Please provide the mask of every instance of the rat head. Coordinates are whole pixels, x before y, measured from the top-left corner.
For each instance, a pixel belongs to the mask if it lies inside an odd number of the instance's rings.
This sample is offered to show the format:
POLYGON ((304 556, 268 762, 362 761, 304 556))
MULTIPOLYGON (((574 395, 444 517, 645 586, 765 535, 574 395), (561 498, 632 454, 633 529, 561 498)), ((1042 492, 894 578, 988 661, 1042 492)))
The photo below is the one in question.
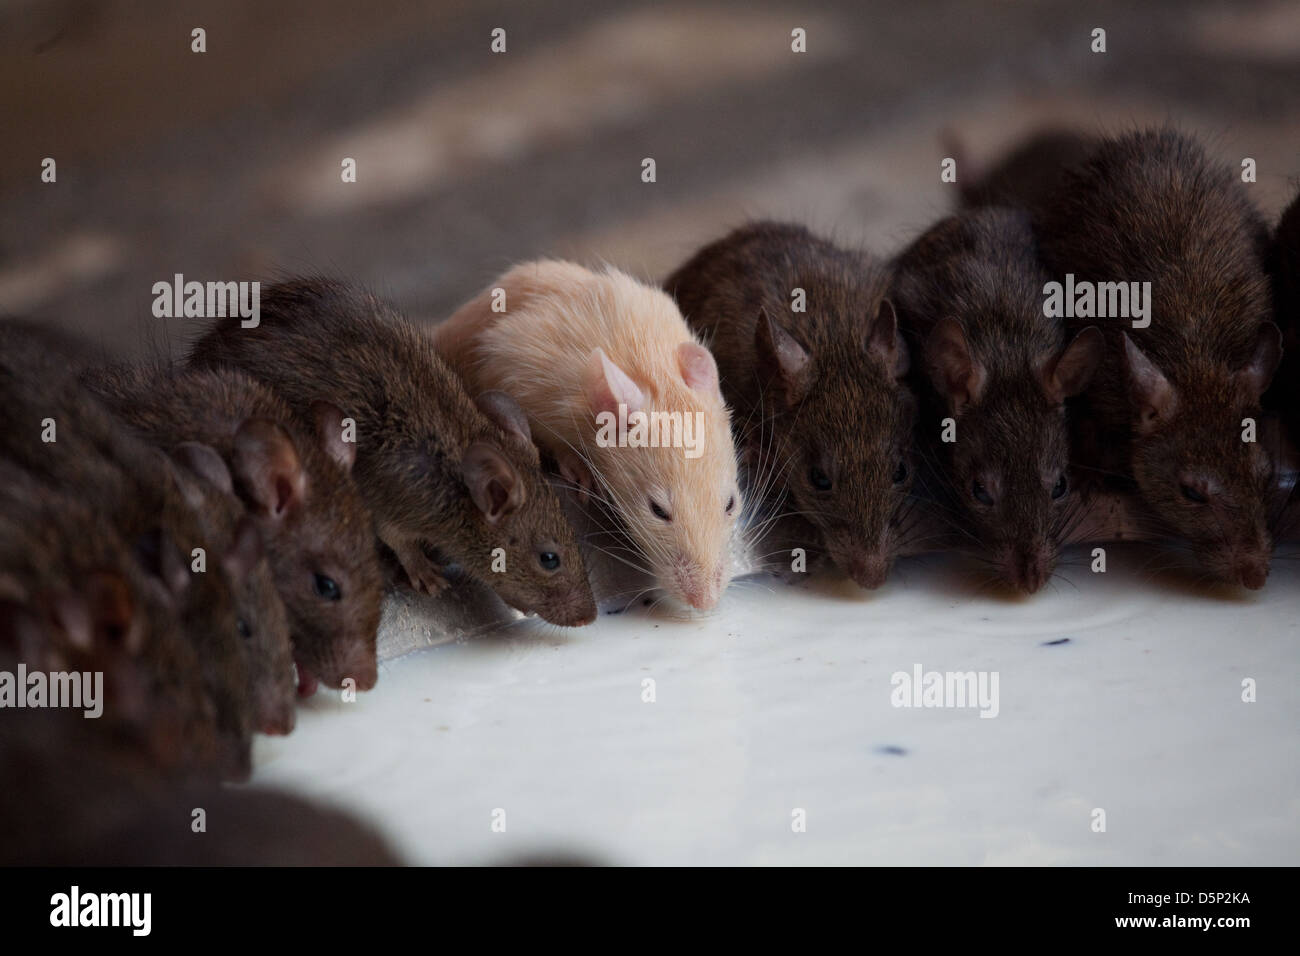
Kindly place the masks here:
POLYGON ((235 435, 231 464, 237 486, 263 533, 276 585, 287 611, 300 687, 312 686, 318 681, 339 689, 349 677, 360 691, 372 688, 377 680, 376 639, 384 585, 375 548, 373 520, 351 476, 356 444, 344 440, 343 413, 335 406, 319 401, 313 406, 315 434, 295 440, 282 425, 260 418, 243 422, 235 435))
POLYGON ((716 363, 706 347, 688 340, 671 349, 668 367, 656 370, 653 383, 637 383, 598 347, 591 353, 584 377, 584 393, 596 427, 595 446, 586 448, 599 494, 614 509, 661 585, 675 599, 701 611, 714 608, 730 580, 732 536, 742 505, 728 411, 720 395, 716 363))
POLYGON ((1125 334, 1123 357, 1133 409, 1132 473, 1146 502, 1172 533, 1188 541, 1200 562, 1221 579, 1253 589, 1263 588, 1269 569, 1272 543, 1267 527, 1267 500, 1274 476, 1274 464, 1261 442, 1250 439, 1260 416, 1259 400, 1279 361, 1281 350, 1280 331, 1271 323, 1262 324, 1246 365, 1231 371, 1210 360, 1187 372, 1185 380, 1196 384, 1186 388, 1166 374, 1125 334))
POLYGON ((899 518, 913 482, 912 441, 916 402, 901 380, 909 368, 908 351, 900 336, 893 304, 883 299, 858 338, 825 342, 819 347, 805 346, 764 312, 755 326, 755 352, 771 406, 764 414, 773 421, 770 439, 761 427, 750 443, 757 457, 760 475, 773 463, 784 463, 782 479, 792 506, 817 528, 832 559, 863 588, 875 588, 884 583, 900 544, 899 518))
POLYGON ((180 486, 190 506, 199 517, 200 526, 229 590, 235 616, 235 630, 239 637, 236 648, 248 678, 254 729, 271 734, 287 734, 294 725, 294 690, 291 647, 287 615, 268 563, 262 533, 255 518, 247 513, 234 496, 232 477, 225 463, 212 447, 187 441, 176 448, 172 456, 189 471, 180 477, 180 486), (204 483, 200 488, 191 478, 192 474, 204 483))
POLYGON ((948 317, 935 325, 925 344, 927 372, 955 425, 955 442, 950 444, 949 477, 953 497, 984 548, 997 563, 1004 579, 1020 592, 1033 593, 1043 585, 1054 568, 1072 497, 1069 476, 1069 439, 1064 401, 1086 388, 1103 355, 1103 338, 1095 326, 1083 330, 1062 350, 1033 357, 1031 369, 998 369, 972 351, 961 322, 948 317))
POLYGON ((552 624, 571 627, 587 625, 596 619, 596 607, 585 565, 572 528, 557 497, 543 477, 527 419, 517 403, 502 391, 486 391, 477 397, 476 405, 495 427, 466 449, 460 468, 473 505, 470 521, 460 529, 462 553, 469 556, 466 566, 513 607, 526 613, 535 613, 552 624))

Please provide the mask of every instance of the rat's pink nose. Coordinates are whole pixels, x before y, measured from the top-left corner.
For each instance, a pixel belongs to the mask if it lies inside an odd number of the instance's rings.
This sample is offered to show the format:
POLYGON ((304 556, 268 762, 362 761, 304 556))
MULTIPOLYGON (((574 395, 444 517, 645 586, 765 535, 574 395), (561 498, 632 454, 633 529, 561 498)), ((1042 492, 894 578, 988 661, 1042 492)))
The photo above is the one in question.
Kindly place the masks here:
POLYGON ((1026 594, 1034 594, 1045 584, 1050 572, 1050 560, 1048 550, 1044 545, 1014 550, 1010 556, 1006 568, 1008 580, 1018 590, 1026 594))
POLYGON ((698 610, 710 610, 716 607, 721 595, 723 582, 721 567, 709 572, 698 569, 687 569, 679 566, 675 575, 679 589, 687 604, 698 610))

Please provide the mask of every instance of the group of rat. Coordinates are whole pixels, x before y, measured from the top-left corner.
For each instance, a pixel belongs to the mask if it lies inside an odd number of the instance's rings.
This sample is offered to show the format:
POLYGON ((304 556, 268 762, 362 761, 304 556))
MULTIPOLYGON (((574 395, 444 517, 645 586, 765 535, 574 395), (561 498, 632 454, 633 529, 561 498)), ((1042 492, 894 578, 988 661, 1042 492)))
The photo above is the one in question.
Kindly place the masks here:
POLYGON ((1184 133, 1158 129, 1103 139, 1043 135, 961 190, 962 205, 889 261, 834 245, 795 225, 755 222, 703 248, 656 289, 619 271, 546 260, 513 267, 439 326, 419 327, 367 292, 328 278, 293 279, 264 290, 257 326, 216 319, 179 363, 102 367, 74 342, 18 322, 0 323, 0 650, 32 667, 105 673, 107 722, 157 764, 246 777, 253 732, 288 733, 297 697, 324 685, 368 690, 377 680, 375 643, 384 589, 394 582, 433 594, 449 586, 449 568, 490 587, 509 605, 563 627, 586 625, 598 615, 586 563, 597 552, 629 563, 675 600, 706 611, 721 599, 742 537, 784 560, 794 547, 833 563, 864 588, 881 585, 897 555, 948 546, 980 554, 1013 589, 1033 593, 1049 578, 1063 544, 1100 537, 1153 535, 1184 542, 1213 576, 1254 589, 1263 586, 1294 470, 1281 433, 1300 419, 1300 364, 1283 360, 1284 337, 1300 359, 1300 200, 1271 235, 1239 178, 1184 133), (1048 317, 1043 287, 1069 272, 1080 282, 1152 282, 1151 322, 1048 317), (639 413, 675 413, 702 424, 697 455, 668 442, 598 441, 602 412, 634 421, 639 413), (571 519, 579 511, 599 526, 585 555, 571 519), (1096 518, 1101 501, 1127 501, 1119 527, 1096 518), (1259 441, 1243 440, 1243 420, 1259 421, 1259 441))

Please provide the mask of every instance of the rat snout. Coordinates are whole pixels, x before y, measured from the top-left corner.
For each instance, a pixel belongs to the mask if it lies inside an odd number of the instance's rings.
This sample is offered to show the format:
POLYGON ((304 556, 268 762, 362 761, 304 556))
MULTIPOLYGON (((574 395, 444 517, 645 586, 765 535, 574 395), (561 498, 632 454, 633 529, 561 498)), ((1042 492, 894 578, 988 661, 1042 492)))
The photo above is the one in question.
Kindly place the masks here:
POLYGON ((1269 563, 1267 559, 1256 556, 1243 556, 1237 558, 1233 564, 1233 575, 1243 587, 1253 590, 1257 590, 1264 587, 1269 571, 1269 563))
POLYGON ((258 728, 262 733, 270 735, 286 735, 292 732, 296 718, 296 711, 292 704, 281 701, 267 701, 262 709, 258 728))
POLYGON ((578 588, 571 591, 563 602, 541 614, 544 619, 553 624, 565 627, 580 627, 588 625, 595 621, 598 613, 595 601, 588 589, 578 588))
POLYGON ((880 552, 859 551, 849 554, 847 559, 839 562, 854 582, 864 589, 876 589, 883 585, 888 576, 892 562, 888 556, 880 552))
POLYGON ((370 690, 376 685, 378 676, 377 663, 373 651, 363 650, 355 653, 350 664, 342 668, 335 686, 342 687, 344 679, 349 678, 355 680, 356 689, 362 691, 370 690))
POLYGON ((1051 552, 1044 541, 1030 544, 1013 545, 1008 548, 1007 555, 1003 562, 1005 576, 1009 583, 1018 591, 1025 594, 1032 594, 1041 589, 1050 575, 1052 562, 1051 552))
POLYGON ((723 573, 720 565, 710 571, 683 559, 679 559, 673 570, 673 580, 676 590, 685 603, 698 610, 712 610, 720 599, 723 587, 723 573))

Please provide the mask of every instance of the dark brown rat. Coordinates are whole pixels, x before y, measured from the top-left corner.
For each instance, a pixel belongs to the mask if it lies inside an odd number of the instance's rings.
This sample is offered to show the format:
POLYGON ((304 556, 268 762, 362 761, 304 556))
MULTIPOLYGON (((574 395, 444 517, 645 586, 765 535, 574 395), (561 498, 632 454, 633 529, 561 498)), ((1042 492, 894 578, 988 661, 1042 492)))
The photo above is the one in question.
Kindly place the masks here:
POLYGON ((0 762, 6 769, 6 786, 0 789, 0 865, 79 866, 307 866, 396 865, 402 862, 373 829, 348 815, 287 794, 218 786, 206 781, 170 779, 139 771, 130 756, 101 735, 91 736, 74 723, 54 719, 50 712, 24 712, 0 724, 0 762))
POLYGON ((1297 490, 1297 466, 1300 462, 1300 193, 1283 212, 1270 241, 1267 262, 1273 297, 1275 320, 1283 334, 1283 355, 1276 375, 1265 398, 1265 405, 1279 415, 1284 429, 1283 448, 1277 456, 1281 481, 1279 491, 1286 495, 1274 521, 1274 531, 1279 540, 1300 540, 1300 494, 1297 490))
POLYGON ((397 556, 413 586, 432 593, 447 586, 440 567, 425 548, 436 548, 439 560, 455 562, 518 609, 567 627, 591 623, 597 614, 583 559, 558 499, 545 480, 523 414, 507 396, 493 392, 472 400, 455 374, 435 352, 430 338, 377 298, 345 284, 326 279, 301 279, 271 287, 262 294, 260 325, 244 330, 238 321, 217 323, 194 347, 190 362, 197 367, 235 366, 275 389, 302 418, 320 400, 330 401, 355 422, 357 483, 375 515, 377 535, 397 556), (504 555, 504 573, 494 573, 493 566, 504 555))
POLYGON ((902 520, 914 473, 911 458, 914 401, 902 379, 908 365, 907 350, 899 337, 893 308, 886 299, 888 269, 866 254, 842 249, 796 225, 756 221, 701 249, 663 283, 691 327, 709 344, 718 366, 720 383, 757 491, 764 490, 768 509, 788 495, 787 507, 804 517, 836 564, 862 587, 881 586, 905 539, 902 520), (803 289, 806 311, 792 311, 794 289, 803 289))
MULTIPOLYGON (((139 368, 122 366, 87 370, 82 378, 114 412, 150 440, 166 448, 190 440, 210 445, 223 457, 231 472, 236 489, 261 528, 278 589, 288 611, 300 686, 308 694, 319 680, 336 689, 349 677, 358 689, 369 690, 377 680, 376 638, 384 586, 375 547, 373 519, 351 475, 356 445, 343 441, 342 412, 324 402, 313 408, 313 430, 301 428, 289 407, 267 387, 236 369, 139 368)), ((292 728, 292 712, 285 718, 268 693, 266 719, 278 720, 281 733, 292 728)), ((268 654, 259 666, 288 680, 288 663, 268 654)))
MULTIPOLYGON (((75 360, 61 351, 58 342, 18 323, 0 322, 0 456, 29 472, 50 491, 89 503, 98 513, 108 516, 144 573, 176 603, 177 637, 191 644, 191 654, 166 641, 149 651, 155 678, 183 695, 189 692, 196 657, 204 696, 180 701, 180 710, 201 727, 204 714, 215 714, 219 748, 217 770, 240 779, 250 773, 252 724, 247 651, 249 620, 241 615, 241 600, 266 603, 269 571, 260 558, 260 539, 249 518, 239 519, 224 509, 230 501, 205 489, 203 482, 162 453, 135 438, 74 379, 75 360), (204 548, 207 569, 203 574, 193 570, 195 548, 204 548)), ((192 448, 196 460, 221 463, 214 451, 192 448)), ((268 609, 273 613, 277 600, 272 590, 268 609)))
POLYGON ((1083 164, 1100 144, 1097 138, 1076 131, 1050 129, 1037 132, 1012 149, 993 165, 983 169, 963 155, 964 150, 954 143, 953 150, 958 162, 958 179, 962 206, 967 207, 990 206, 1010 206, 1033 209, 1050 200, 1061 188, 1067 173, 1083 164))
POLYGON ((1082 166, 1066 174, 1062 187, 1033 211, 1046 266, 1058 282, 1071 272, 1077 282, 1151 282, 1150 326, 1136 329, 1127 318, 1097 319, 1107 339, 1107 356, 1086 396, 1086 412, 1078 417, 1090 436, 1080 442, 1100 469, 1133 480, 1148 509, 1169 534, 1186 540, 1202 564, 1219 578, 1257 589, 1266 582, 1272 545, 1266 519, 1275 463, 1261 443, 1243 441, 1244 419, 1260 420, 1260 399, 1273 374, 1281 351, 1280 332, 1270 320, 1271 301, 1263 264, 1266 229, 1233 168, 1210 160, 1195 139, 1165 128, 1106 139, 1082 166))
POLYGON ((1066 400, 1082 391, 1093 375, 1104 349, 1100 331, 1089 327, 1068 342, 1064 321, 1044 315, 1043 288, 1048 278, 1040 263, 1028 212, 990 207, 945 218, 917 239, 898 257, 891 293, 902 324, 919 358, 913 377, 924 409, 920 440, 939 471, 940 503, 958 525, 970 531, 1006 581, 1025 594, 1037 591, 1050 576, 1074 513, 1066 400), (954 423, 950 441, 944 441, 946 419, 954 423))

